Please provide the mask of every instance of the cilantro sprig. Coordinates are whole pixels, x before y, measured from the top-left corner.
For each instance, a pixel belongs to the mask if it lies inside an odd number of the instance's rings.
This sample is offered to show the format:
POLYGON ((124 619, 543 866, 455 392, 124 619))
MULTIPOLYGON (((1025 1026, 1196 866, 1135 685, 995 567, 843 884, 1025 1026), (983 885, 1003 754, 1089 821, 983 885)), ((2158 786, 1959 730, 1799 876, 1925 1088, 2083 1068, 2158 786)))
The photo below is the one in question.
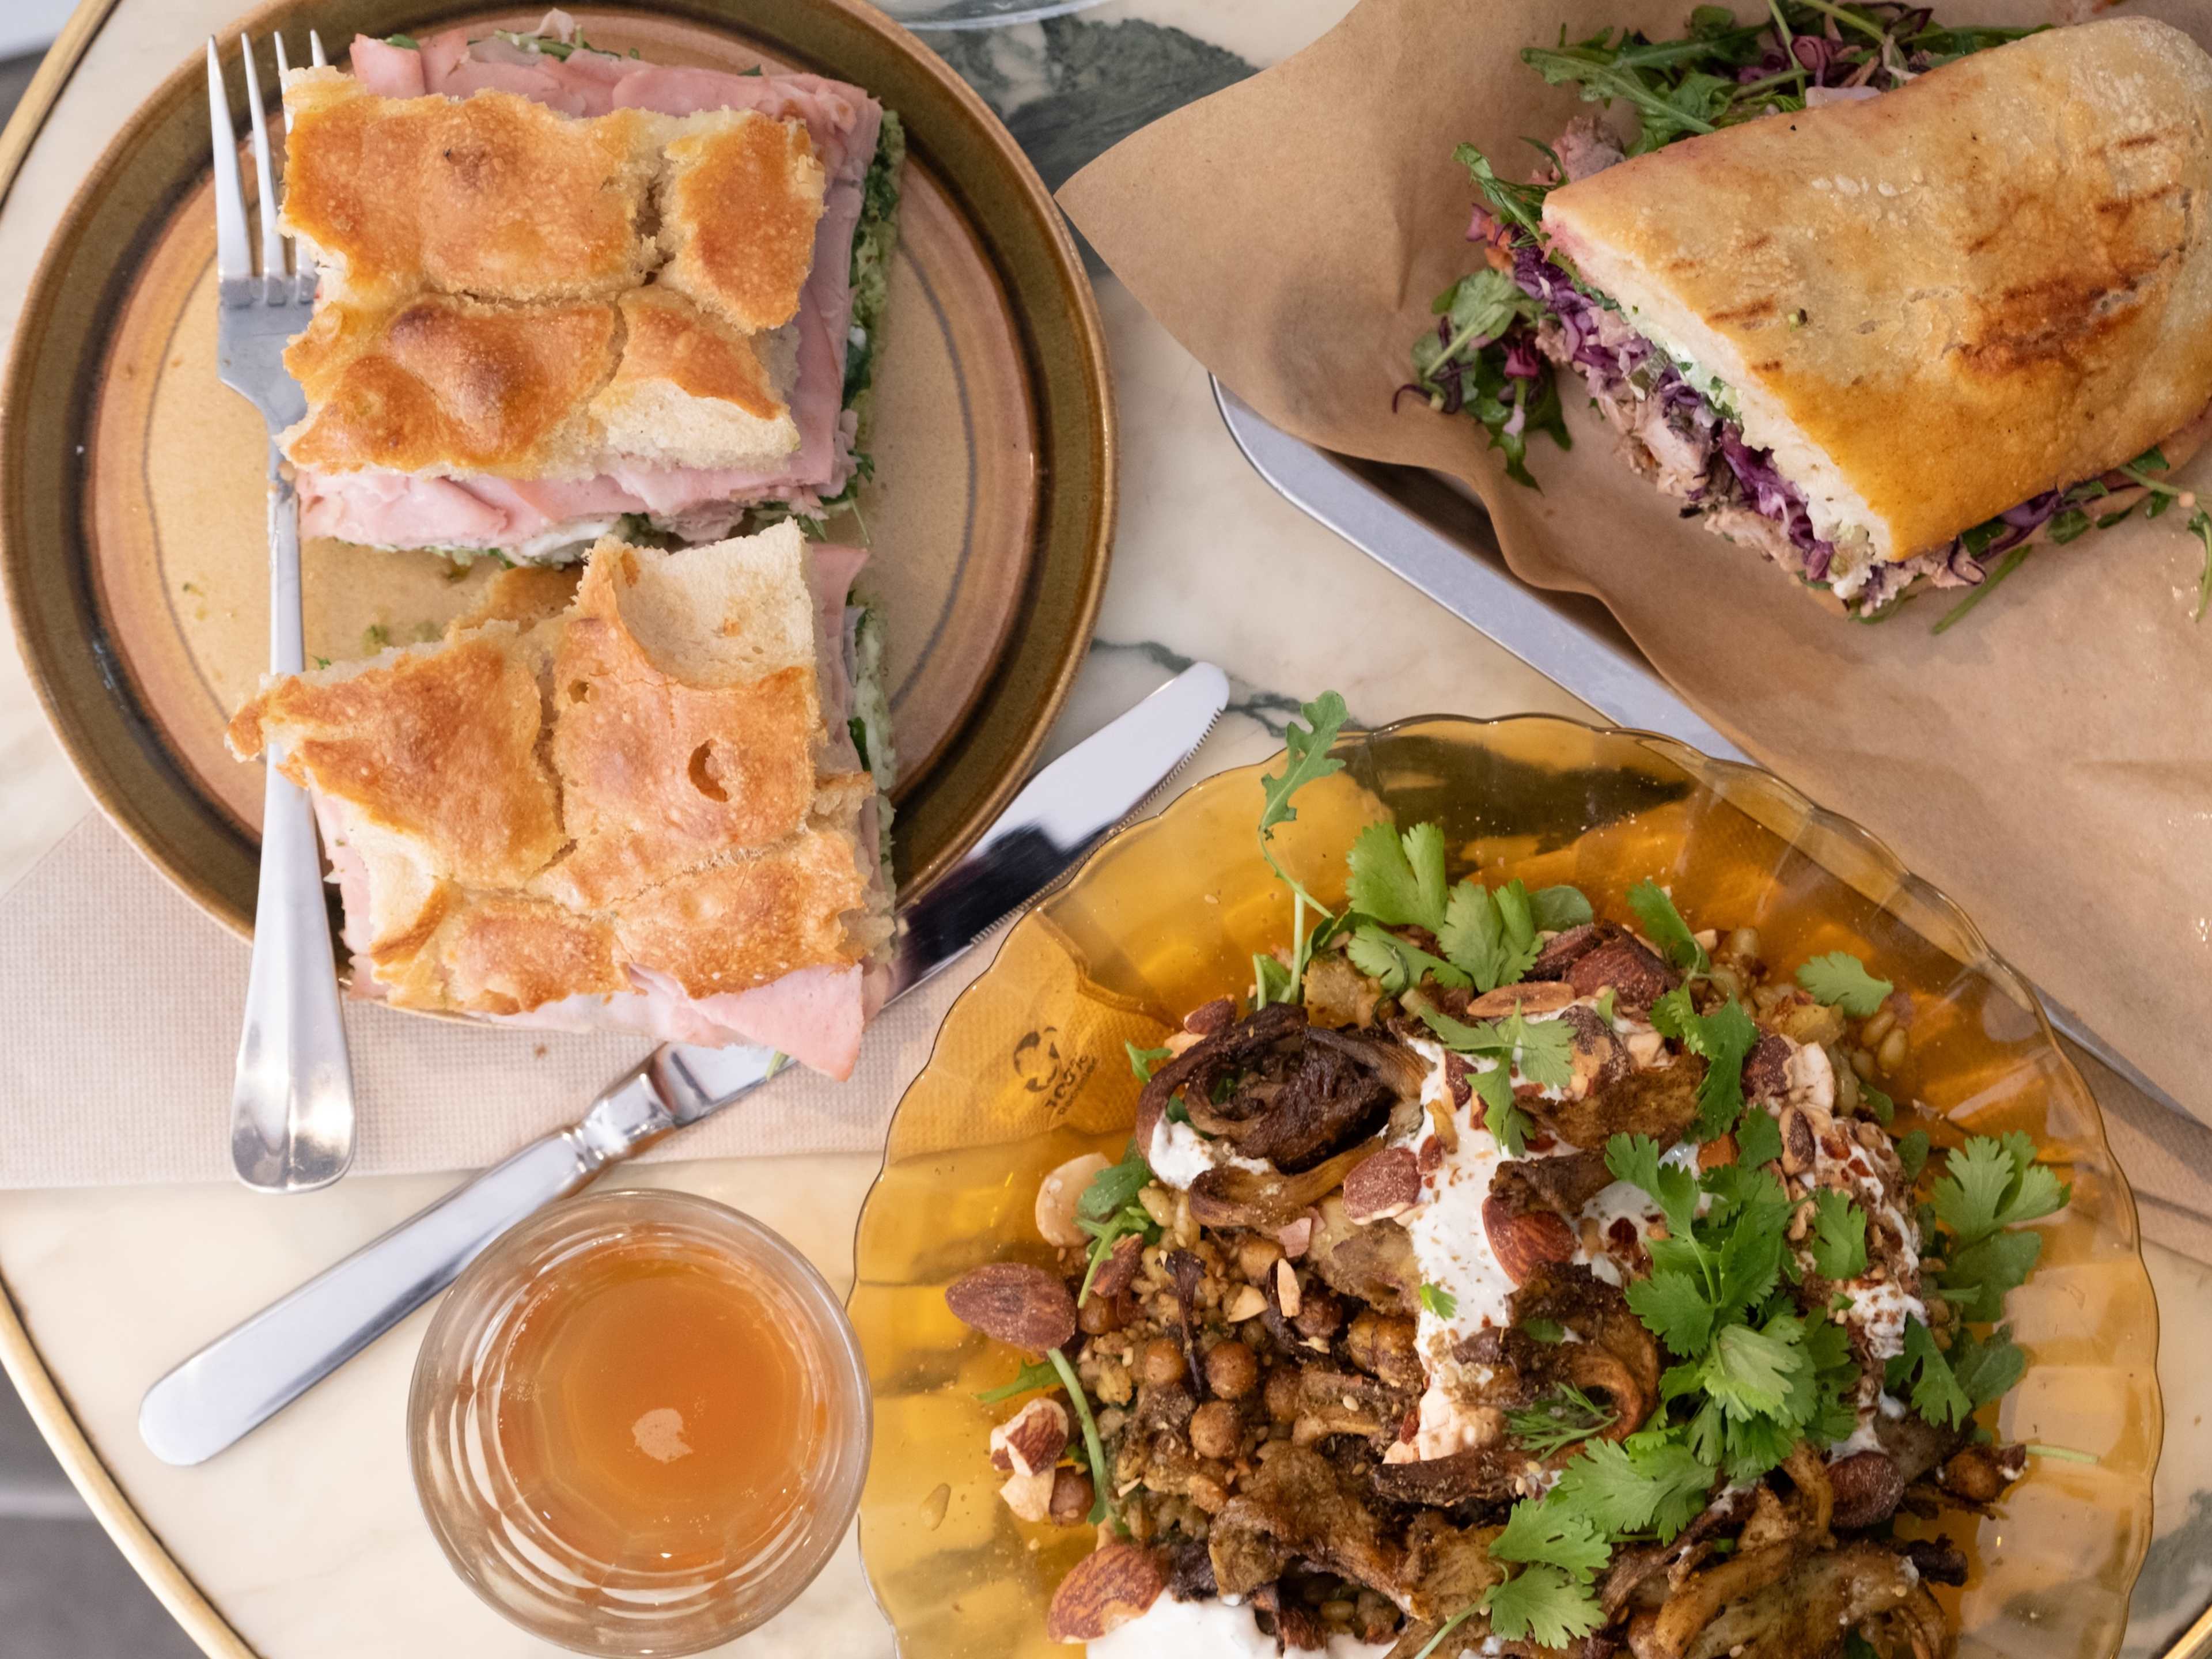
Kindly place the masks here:
POLYGON ((1469 1072, 1469 1082, 1476 1097, 1484 1103, 1486 1127, 1514 1159, 1523 1156, 1533 1124, 1514 1098, 1513 1073, 1540 1088, 1565 1088, 1572 1079, 1573 1030, 1564 1020, 1528 1020, 1518 1004, 1503 1020, 1466 1023, 1425 1006, 1419 1012, 1424 1021, 1443 1047, 1489 1063, 1469 1072))
POLYGON ((1470 877, 1448 887, 1447 848, 1441 826, 1425 822, 1401 833, 1380 821, 1364 828, 1348 854, 1347 897, 1355 922, 1352 949, 1355 965, 1384 981, 1385 990, 1395 995, 1427 976, 1445 986, 1486 993, 1522 979, 1537 957, 1541 931, 1558 931, 1590 921, 1594 914, 1587 896, 1573 886, 1551 886, 1531 893, 1517 878, 1493 890, 1470 877), (1433 935, 1443 954, 1442 958, 1385 931, 1393 927, 1419 927, 1433 935))
POLYGON ((1138 1048, 1133 1041, 1125 1041, 1125 1048, 1133 1074, 1139 1084, 1149 1083, 1158 1066, 1171 1056, 1172 1050, 1165 1047, 1147 1049, 1138 1048))
POLYGON ((1629 890, 1626 899, 1641 923, 1647 937, 1657 945, 1685 978, 1692 981, 1706 976, 1711 960, 1664 889, 1647 878, 1629 890))
POLYGON ((1859 957, 1838 950, 1808 960, 1797 969, 1796 977, 1801 986, 1823 1005, 1838 1006, 1851 1018, 1863 1019, 1872 1017, 1894 989, 1893 981, 1874 977, 1859 957))
POLYGON ((1937 1246, 1946 1264, 1936 1281, 1946 1299, 1967 1320, 1988 1323, 2002 1317, 2004 1295, 2025 1280, 2040 1257, 2041 1237, 2021 1224, 2054 1212, 2069 1202, 2071 1188, 2035 1160, 2033 1142, 2016 1131, 1999 1138, 1973 1137, 1948 1155, 1944 1171, 1929 1189, 1933 1218, 1948 1236, 1937 1246))
POLYGON ((1865 1272, 1869 1261, 1866 1247, 1867 1214, 1842 1191, 1823 1188, 1815 1194, 1813 1227, 1807 1244, 1816 1270, 1826 1279, 1840 1281, 1854 1279, 1865 1272))
POLYGON ((1759 1029, 1733 997, 1709 1015, 1697 1012, 1686 987, 1679 987, 1655 1000, 1650 1017, 1655 1029, 1707 1061, 1707 1069, 1698 1088, 1699 1114, 1690 1132, 1690 1138, 1703 1143, 1735 1130, 1743 1114, 1742 1073, 1744 1063, 1759 1038, 1759 1029))

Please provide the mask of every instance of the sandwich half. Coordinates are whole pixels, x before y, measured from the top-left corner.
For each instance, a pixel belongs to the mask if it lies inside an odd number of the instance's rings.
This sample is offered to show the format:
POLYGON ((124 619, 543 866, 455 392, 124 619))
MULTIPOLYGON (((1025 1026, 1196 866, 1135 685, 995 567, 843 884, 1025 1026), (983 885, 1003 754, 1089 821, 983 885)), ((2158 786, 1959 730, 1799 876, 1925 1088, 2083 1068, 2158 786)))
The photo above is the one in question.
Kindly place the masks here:
MULTIPOLYGON (((1799 106, 1623 156, 1616 140, 1586 123, 1553 153, 1565 179, 1488 191, 1523 194, 1477 228, 1510 278, 1503 321, 1560 372, 1571 371, 1625 438, 1631 461, 1713 530, 1752 544, 1862 614, 1880 609, 1924 577, 1943 586, 1982 582, 1990 561, 2039 531, 2068 540, 2195 447, 2212 381, 2212 60, 2179 29, 2146 18, 2118 18, 2040 32, 1915 73, 1852 75, 1850 87, 1814 86, 1799 106)), ((1535 371, 1534 353, 1504 364, 1505 388, 1535 371)), ((1801 64, 1856 40, 1848 34, 1796 55, 1801 64)), ((1786 82, 1754 62, 1737 77, 1786 82)))
POLYGON ((820 516, 844 501, 869 465, 860 447, 895 228, 903 138, 896 118, 858 88, 819 78, 665 68, 592 50, 557 12, 534 34, 355 40, 350 75, 329 68, 288 75, 287 228, 311 248, 320 267, 316 319, 287 357, 307 395, 308 416, 282 441, 298 476, 304 533, 377 547, 431 547, 459 557, 495 552, 512 562, 568 561, 615 531, 713 540, 753 514, 820 516))
POLYGON ((635 1030, 664 1041, 767 1045, 836 1078, 847 1077, 888 981, 890 741, 866 623, 852 614, 848 595, 864 554, 809 542, 788 522, 752 537, 672 551, 602 541, 582 573, 517 569, 493 584, 483 604, 436 641, 269 684, 234 717, 229 743, 243 759, 272 749, 285 773, 311 792, 342 902, 355 994, 404 1007, 552 1029, 635 1030))

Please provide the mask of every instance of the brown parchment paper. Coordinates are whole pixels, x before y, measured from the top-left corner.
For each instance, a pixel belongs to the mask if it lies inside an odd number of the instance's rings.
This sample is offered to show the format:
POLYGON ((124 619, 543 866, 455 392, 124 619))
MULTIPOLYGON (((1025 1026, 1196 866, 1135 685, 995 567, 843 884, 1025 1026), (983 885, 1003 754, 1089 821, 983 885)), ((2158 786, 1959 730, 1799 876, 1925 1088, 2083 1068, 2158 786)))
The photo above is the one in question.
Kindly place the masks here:
MULTIPOLYGON (((1832 617, 1759 556, 1690 524, 1622 462, 1600 417, 1567 391, 1572 452, 1534 439, 1528 460, 1542 493, 1512 484, 1471 420, 1389 406, 1435 295, 1480 262, 1464 236, 1474 193, 1453 147, 1471 140, 1517 178, 1536 157, 1522 137, 1550 140, 1583 105, 1522 64, 1519 48, 1627 24, 1659 38, 1680 33, 1688 0, 1368 0, 1299 56, 1143 129, 1070 180, 1060 201, 1135 296, 1200 361, 1265 416, 1303 439, 1353 455, 1455 473, 1483 496, 1512 568, 1532 584, 1595 594, 1609 606, 1658 669, 1706 718, 1778 774, 1887 840, 1910 866, 1963 903, 2003 953, 2200 1116, 2212 1121, 2212 625, 2191 623, 2203 551, 2176 512, 2040 550, 1957 627, 1930 635, 1954 596, 1926 595, 1873 626, 1832 617)), ((1948 0, 1939 18, 1951 23, 2067 21, 2038 0, 1948 0)), ((2212 3, 2160 0, 2124 9, 2161 17, 2212 42, 2212 3)), ((1930 467, 1973 465, 1972 434, 1963 434, 1930 467)), ((2181 481, 2212 480, 2202 460, 2181 481)))

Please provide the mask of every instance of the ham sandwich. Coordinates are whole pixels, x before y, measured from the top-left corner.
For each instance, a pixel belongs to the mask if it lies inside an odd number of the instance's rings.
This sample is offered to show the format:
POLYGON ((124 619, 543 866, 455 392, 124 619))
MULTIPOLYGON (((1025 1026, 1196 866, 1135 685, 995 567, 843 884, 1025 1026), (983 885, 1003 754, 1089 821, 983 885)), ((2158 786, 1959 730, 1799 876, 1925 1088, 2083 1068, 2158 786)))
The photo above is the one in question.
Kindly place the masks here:
POLYGON ((787 521, 756 536, 668 552, 603 540, 582 571, 517 568, 496 578, 481 605, 435 641, 268 684, 233 719, 228 741, 241 759, 273 750, 283 772, 311 793, 343 902, 354 994, 403 1007, 551 1029, 634 1030, 667 1042, 761 1044, 843 1079, 889 982, 888 741, 868 714, 881 705, 848 618, 848 593, 866 555, 851 548, 811 544, 787 521))
POLYGON ((282 441, 298 476, 304 534, 376 546, 499 553, 514 562, 567 561, 633 516, 683 540, 712 540, 764 504, 812 516, 840 499, 865 463, 856 452, 904 141, 895 119, 861 88, 820 77, 662 67, 589 49, 558 13, 538 36, 468 40, 458 30, 410 45, 356 38, 350 67, 290 73, 285 228, 307 243, 322 267, 315 320, 287 356, 307 394, 308 414, 282 441))

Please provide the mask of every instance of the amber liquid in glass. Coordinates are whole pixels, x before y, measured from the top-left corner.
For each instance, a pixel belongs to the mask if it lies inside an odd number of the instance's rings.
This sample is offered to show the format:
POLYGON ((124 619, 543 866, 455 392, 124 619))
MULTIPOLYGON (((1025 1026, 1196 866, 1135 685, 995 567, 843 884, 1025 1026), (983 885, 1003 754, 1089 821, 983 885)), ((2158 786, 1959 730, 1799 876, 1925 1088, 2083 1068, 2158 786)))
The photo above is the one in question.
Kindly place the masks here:
POLYGON ((549 1531, 586 1558, 624 1571, 678 1575, 720 1570, 774 1547, 803 1498, 803 1468, 820 1453, 830 1416, 810 1358, 798 1349, 792 1318, 736 1265, 704 1249, 666 1239, 611 1244, 556 1264, 540 1279, 511 1339, 495 1418, 500 1453, 523 1501, 549 1531))

